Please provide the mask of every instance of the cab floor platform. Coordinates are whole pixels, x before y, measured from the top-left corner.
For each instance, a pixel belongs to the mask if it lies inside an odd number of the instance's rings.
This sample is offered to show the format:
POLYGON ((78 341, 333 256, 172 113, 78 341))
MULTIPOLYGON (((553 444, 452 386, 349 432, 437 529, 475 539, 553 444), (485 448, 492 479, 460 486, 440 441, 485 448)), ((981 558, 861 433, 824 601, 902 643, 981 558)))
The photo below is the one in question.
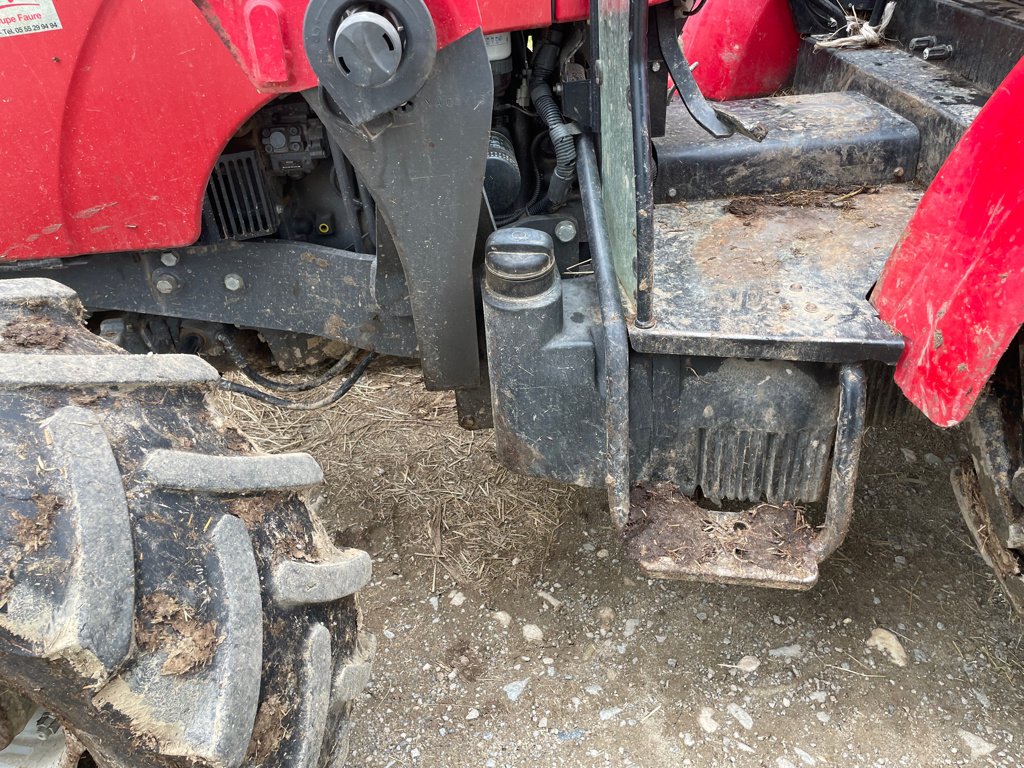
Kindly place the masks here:
POLYGON ((902 351, 902 339, 880 320, 866 297, 921 197, 921 191, 901 184, 848 196, 816 192, 797 192, 784 195, 661 205, 655 208, 656 233, 653 302, 654 326, 649 328, 630 327, 631 346, 641 353, 835 362, 873 361, 896 362, 902 351))

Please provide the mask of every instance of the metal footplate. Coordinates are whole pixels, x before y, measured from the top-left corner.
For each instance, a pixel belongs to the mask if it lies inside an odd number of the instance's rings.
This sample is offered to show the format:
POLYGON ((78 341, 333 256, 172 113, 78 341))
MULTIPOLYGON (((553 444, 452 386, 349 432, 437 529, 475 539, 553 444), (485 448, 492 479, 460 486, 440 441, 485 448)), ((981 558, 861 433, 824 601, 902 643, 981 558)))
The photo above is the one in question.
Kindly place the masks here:
POLYGON ((865 375, 860 365, 844 366, 840 376, 839 408, 825 521, 817 530, 806 521, 800 509, 792 504, 760 504, 742 512, 713 511, 702 508, 667 483, 634 489, 631 501, 632 536, 627 547, 647 574, 656 578, 705 581, 800 590, 813 586, 818 578, 818 565, 840 545, 850 525, 865 413, 865 375))

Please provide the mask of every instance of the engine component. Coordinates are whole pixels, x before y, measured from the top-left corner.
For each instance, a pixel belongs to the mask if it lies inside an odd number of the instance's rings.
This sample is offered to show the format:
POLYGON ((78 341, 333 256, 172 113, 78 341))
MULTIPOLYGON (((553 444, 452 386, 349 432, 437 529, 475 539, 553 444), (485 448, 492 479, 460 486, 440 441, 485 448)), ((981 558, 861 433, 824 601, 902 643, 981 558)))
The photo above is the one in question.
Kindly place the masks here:
POLYGON ((310 116, 308 108, 304 102, 286 104, 268 109, 265 113, 267 118, 260 132, 261 142, 270 164, 272 174, 299 178, 313 171, 318 161, 327 157, 327 142, 322 122, 310 116))
POLYGON ((222 155, 215 165, 207 190, 207 198, 220 238, 227 240, 243 240, 270 235, 277 231, 279 222, 277 210, 256 152, 246 151, 222 155))
POLYGON ((514 206, 522 188, 522 177, 512 144, 505 135, 497 131, 491 131, 489 140, 485 176, 485 191, 493 213, 499 215, 508 213, 514 206))

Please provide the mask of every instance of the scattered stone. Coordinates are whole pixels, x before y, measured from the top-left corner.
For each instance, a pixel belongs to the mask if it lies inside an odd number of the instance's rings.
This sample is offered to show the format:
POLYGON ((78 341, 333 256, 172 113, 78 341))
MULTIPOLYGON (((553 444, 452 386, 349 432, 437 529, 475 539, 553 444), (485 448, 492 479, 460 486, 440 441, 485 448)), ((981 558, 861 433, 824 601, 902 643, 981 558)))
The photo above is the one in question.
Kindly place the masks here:
POLYGON ((916 462, 917 458, 916 453, 912 450, 905 447, 901 447, 900 449, 903 456, 907 463, 912 464, 916 462))
POLYGON ((612 707, 603 709, 599 713, 600 720, 605 721, 612 719, 622 712, 622 707, 612 707))
POLYGON ((803 764, 812 768, 818 763, 815 758, 805 751, 799 748, 794 748, 794 752, 803 764))
POLYGON ((881 651, 897 666, 904 667, 908 665, 908 656, 897 636, 887 629, 881 628, 875 628, 866 642, 867 647, 881 651))
POLYGON ((972 689, 972 693, 979 702, 985 709, 989 709, 991 706, 991 702, 989 698, 985 692, 979 689, 972 689))
POLYGON ((471 708, 468 712, 466 716, 466 720, 469 721, 475 720, 479 718, 480 714, 479 710, 475 708, 471 708))
POLYGON ((821 704, 825 703, 828 694, 824 691, 816 691, 809 694, 809 699, 813 702, 821 704))
POLYGON ((744 673, 751 673, 755 671, 760 667, 761 663, 757 657, 749 655, 745 655, 739 660, 735 666, 738 670, 744 673))
POLYGON ((539 597, 543 600, 556 612, 560 610, 563 606, 563 602, 544 590, 539 590, 537 593, 539 597))
POLYGON ((511 615, 504 611, 497 611, 492 614, 492 618, 500 624, 503 628, 508 629, 511 623, 512 619, 511 615))
POLYGON ((466 599, 465 595, 461 591, 457 591, 451 595, 450 600, 452 606, 457 607, 463 605, 466 599))
POLYGON ((542 717, 538 722, 538 728, 543 729, 541 730, 547 729, 548 725, 548 721, 546 717, 542 717))
POLYGON ((601 549, 596 552, 596 557, 600 559, 606 559, 609 555, 609 551, 606 549, 601 549))
POLYGON ((821 711, 816 712, 816 717, 821 724, 826 724, 830 721, 831 717, 827 712, 821 711))
POLYGON ((608 631, 614 623, 616 615, 615 610, 608 606, 600 608, 597 612, 597 615, 602 631, 608 631))
POLYGON ((926 464, 930 466, 938 468, 942 466, 943 462, 941 458, 934 454, 930 453, 926 453, 923 458, 926 464))
POLYGON ((543 631, 536 625, 532 624, 527 624, 522 627, 522 634, 525 640, 530 643, 541 643, 544 639, 543 631))
POLYGON ((772 649, 768 651, 768 655, 772 658, 795 660, 801 658, 803 654, 802 646, 799 644, 792 644, 772 649))
POLYGON ((597 684, 590 684, 583 689, 586 694, 595 696, 600 694, 604 690, 601 686, 597 684))
POLYGON ((899 565, 906 565, 907 561, 905 556, 899 555, 894 557, 894 562, 899 565))
POLYGON ((439 609, 439 600, 437 596, 432 596, 429 598, 429 602, 432 608, 435 612, 439 609))
POLYGON ((689 747, 693 747, 696 743, 695 739, 691 733, 683 733, 682 736, 682 740, 685 746, 689 747))
POLYGON ((776 768, 796 768, 795 764, 787 758, 781 757, 776 759, 776 768))
POLYGON ((959 735, 969 750, 972 760, 987 756, 996 749, 995 745, 976 735, 960 728, 959 735))
POLYGON ((525 690, 529 682, 529 678, 514 681, 504 686, 503 689, 508 699, 513 702, 517 701, 525 690))
POLYGON ((718 722, 714 718, 714 713, 712 709, 708 707, 702 707, 698 719, 698 724, 705 733, 711 734, 718 730, 719 726, 718 722))
POLYGON ((696 613, 696 617, 699 621, 703 622, 707 620, 708 618, 708 614, 704 612, 701 611, 696 613))
POLYGON ((744 729, 749 730, 753 728, 753 719, 744 709, 737 704, 731 702, 727 707, 728 714, 736 720, 744 729))
POLYGON ((625 621, 623 633, 624 637, 630 637, 634 635, 639 625, 639 620, 635 619, 629 619, 625 621))

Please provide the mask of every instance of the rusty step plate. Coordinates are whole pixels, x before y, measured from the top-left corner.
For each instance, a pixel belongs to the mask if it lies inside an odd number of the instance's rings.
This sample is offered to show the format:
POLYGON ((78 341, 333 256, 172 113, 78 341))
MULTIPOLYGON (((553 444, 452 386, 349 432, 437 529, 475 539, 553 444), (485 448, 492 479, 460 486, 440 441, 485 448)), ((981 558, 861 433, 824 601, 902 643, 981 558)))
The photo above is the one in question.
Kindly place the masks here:
POLYGON ((835 362, 897 361, 902 353, 903 340, 883 323, 866 297, 916 207, 922 193, 905 185, 865 191, 852 196, 802 192, 776 196, 657 206, 653 308, 655 324, 650 328, 629 327, 631 345, 641 353, 835 362))
POLYGON ((627 548, 646 573, 654 578, 701 581, 800 590, 811 588, 818 579, 818 559, 811 546, 816 532, 797 508, 789 504, 779 505, 761 504, 740 512, 708 511, 680 493, 670 484, 634 488, 631 503, 633 526, 627 548))

